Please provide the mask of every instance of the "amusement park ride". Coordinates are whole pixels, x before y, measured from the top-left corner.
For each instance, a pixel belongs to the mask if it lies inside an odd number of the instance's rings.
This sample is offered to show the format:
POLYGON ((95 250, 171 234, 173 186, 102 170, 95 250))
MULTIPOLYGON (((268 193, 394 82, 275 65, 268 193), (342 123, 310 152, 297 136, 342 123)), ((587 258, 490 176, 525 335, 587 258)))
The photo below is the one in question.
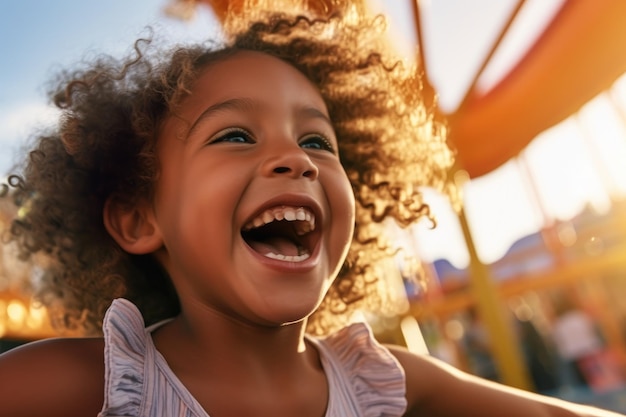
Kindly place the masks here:
MULTIPOLYGON (((585 1, 564 0, 559 10, 523 56, 501 80, 486 92, 480 92, 475 84, 526 2, 520 0, 491 47, 462 100, 454 111, 439 110, 438 117, 444 118, 449 127, 449 140, 457 155, 457 170, 470 180, 488 174, 519 154, 537 135, 576 113, 590 100, 609 89, 626 71, 626 0, 585 1)), ((485 266, 477 255, 462 204, 458 214, 470 258, 470 266, 460 271, 442 259, 424 267, 432 289, 415 295, 406 314, 417 318, 417 322, 429 321, 442 323, 473 306, 481 313, 494 341, 494 355, 506 384, 529 388, 527 377, 520 367, 518 346, 503 310, 511 300, 521 300, 529 293, 545 296, 555 289, 564 289, 579 294, 584 292, 585 302, 597 311, 598 319, 610 346, 622 354, 622 363, 626 364, 626 336, 622 327, 626 320, 626 310, 617 294, 626 294, 626 201, 617 199, 608 214, 601 215, 588 211, 566 222, 555 222, 515 243, 501 260, 485 266)), ((45 321, 45 313, 31 304, 27 296, 22 296, 16 288, 0 284, 0 339, 35 339, 55 334, 45 321)), ((266 0, 247 2, 239 0, 171 0, 167 8, 183 16, 199 7, 210 7, 217 18, 222 21, 228 13, 240 13, 244 4, 262 3, 266 0)), ((411 4, 418 43, 421 47, 423 24, 419 0, 404 0, 411 4)), ((421 54, 418 58, 425 69, 424 93, 433 100, 438 95, 430 80, 429 62, 421 54)), ((307 0, 312 10, 324 14, 340 0, 307 0)), ((0 252, 0 278, 9 270, 0 252)), ((0 225, 8 220, 0 215, 0 225)), ((626 115, 621 109, 625 124, 626 115)))

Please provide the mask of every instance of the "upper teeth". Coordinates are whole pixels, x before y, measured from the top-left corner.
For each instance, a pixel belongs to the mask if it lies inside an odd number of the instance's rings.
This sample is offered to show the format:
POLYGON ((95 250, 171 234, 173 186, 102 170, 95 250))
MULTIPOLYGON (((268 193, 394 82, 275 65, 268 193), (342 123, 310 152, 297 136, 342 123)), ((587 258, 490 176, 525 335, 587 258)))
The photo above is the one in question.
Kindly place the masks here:
POLYGON ((315 217, 313 213, 304 207, 299 207, 281 206, 272 208, 266 210, 244 225, 243 230, 246 231, 263 226, 264 225, 276 221, 285 220, 290 222, 295 221, 300 221, 295 224, 295 230, 297 235, 303 235, 315 229, 315 217))

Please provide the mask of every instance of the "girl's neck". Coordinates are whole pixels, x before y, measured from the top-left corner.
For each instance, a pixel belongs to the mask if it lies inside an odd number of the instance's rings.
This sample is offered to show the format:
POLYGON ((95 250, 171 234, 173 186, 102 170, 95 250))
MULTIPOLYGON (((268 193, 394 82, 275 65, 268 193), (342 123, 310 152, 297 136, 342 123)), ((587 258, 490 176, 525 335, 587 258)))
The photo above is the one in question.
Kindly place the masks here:
POLYGON ((186 372, 199 372, 203 368, 210 369, 213 376, 219 371, 223 371, 225 376, 236 377, 240 372, 248 375, 252 372, 263 374, 283 375, 284 379, 290 377, 286 374, 299 372, 308 367, 320 369, 319 356, 315 348, 304 341, 305 321, 278 327, 255 325, 234 319, 212 311, 195 314, 186 311, 153 333, 153 339, 157 348, 164 356, 175 373, 186 372))
POLYGON ((317 348, 304 339, 304 322, 275 328, 254 326, 217 316, 203 319, 201 324, 183 314, 152 333, 157 348, 166 360, 174 373, 210 415, 280 415, 323 416, 328 402, 328 384, 317 348), (233 398, 241 399, 233 404, 233 398))

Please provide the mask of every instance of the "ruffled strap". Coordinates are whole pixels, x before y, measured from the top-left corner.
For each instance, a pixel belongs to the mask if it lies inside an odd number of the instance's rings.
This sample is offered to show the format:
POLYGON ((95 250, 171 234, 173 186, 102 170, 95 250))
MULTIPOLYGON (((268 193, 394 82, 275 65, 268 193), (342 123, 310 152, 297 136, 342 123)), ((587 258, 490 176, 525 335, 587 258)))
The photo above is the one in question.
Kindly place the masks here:
POLYGON ((116 299, 108 309, 104 319, 103 328, 105 343, 104 357, 105 361, 105 395, 103 408, 98 417, 132 417, 140 415, 144 395, 146 391, 144 387, 144 366, 146 358, 146 331, 142 316, 136 306, 126 299, 116 299))
MULTIPOLYGON (((403 415, 407 405, 406 396, 405 375, 403 369, 395 357, 384 347, 376 341, 369 326, 364 323, 355 323, 318 342, 330 357, 325 358, 330 364, 340 380, 348 381, 350 386, 342 389, 351 389, 353 393, 346 393, 356 399, 359 415, 364 417, 399 416, 403 415)), ((331 404, 333 389, 342 388, 331 386, 331 404)), ((334 385, 330 376, 329 382, 334 385)))

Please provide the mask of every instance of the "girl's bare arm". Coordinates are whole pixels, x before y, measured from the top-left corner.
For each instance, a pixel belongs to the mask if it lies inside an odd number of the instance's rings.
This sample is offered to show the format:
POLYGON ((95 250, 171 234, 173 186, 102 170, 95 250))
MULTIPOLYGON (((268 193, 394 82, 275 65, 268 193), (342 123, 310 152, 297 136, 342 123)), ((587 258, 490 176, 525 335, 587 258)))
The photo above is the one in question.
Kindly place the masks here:
POLYGON ((437 417, 500 417, 504 415, 512 417, 624 417, 620 414, 591 407, 575 404, 495 383, 464 373, 453 367, 432 357, 416 355, 397 347, 389 347, 405 369, 406 377, 408 407, 406 417, 427 415, 437 417))
POLYGON ((103 342, 99 339, 51 339, 25 345, 0 355, 0 417, 41 417, 96 416, 102 407, 104 391, 104 377, 103 342))

